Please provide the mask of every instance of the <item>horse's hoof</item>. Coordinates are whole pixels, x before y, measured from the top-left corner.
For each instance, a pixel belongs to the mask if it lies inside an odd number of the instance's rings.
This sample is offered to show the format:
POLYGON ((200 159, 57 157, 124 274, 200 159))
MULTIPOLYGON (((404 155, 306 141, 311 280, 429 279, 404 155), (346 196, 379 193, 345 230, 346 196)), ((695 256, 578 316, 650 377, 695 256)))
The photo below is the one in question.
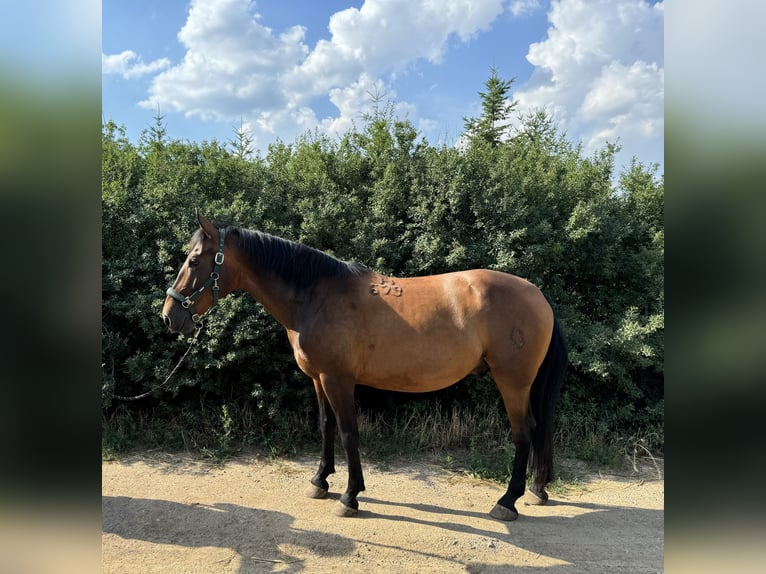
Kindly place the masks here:
POLYGON ((490 512, 490 516, 496 519, 503 521, 515 521, 518 517, 518 513, 514 510, 509 509, 497 503, 490 512))
POLYGON ((324 498, 327 494, 329 490, 319 487, 315 486, 314 484, 310 484, 310 486, 306 489, 305 493, 307 497, 314 499, 319 499, 324 498))
POLYGON ((338 502, 335 506, 334 512, 336 516, 345 518, 346 517, 350 517, 354 516, 358 513, 358 509, 351 508, 342 503, 343 502, 338 501, 338 502))
POLYGON ((548 499, 548 495, 544 490, 539 493, 537 493, 530 489, 528 489, 525 495, 524 503, 530 506, 534 506, 543 505, 547 503, 548 499))

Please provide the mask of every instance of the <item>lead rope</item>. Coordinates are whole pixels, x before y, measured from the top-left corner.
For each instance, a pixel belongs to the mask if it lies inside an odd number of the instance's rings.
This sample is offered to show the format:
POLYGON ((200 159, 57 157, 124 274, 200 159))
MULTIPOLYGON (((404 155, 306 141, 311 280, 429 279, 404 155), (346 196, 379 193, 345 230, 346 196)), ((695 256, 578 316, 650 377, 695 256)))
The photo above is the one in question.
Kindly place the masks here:
POLYGON ((175 366, 168 375, 163 382, 154 388, 142 394, 130 397, 115 395, 113 394, 111 398, 124 401, 133 401, 145 398, 163 387, 167 384, 185 359, 193 347, 198 341, 198 336, 202 327, 200 324, 196 329, 192 339, 186 351, 175 366))
POLYGON ((143 394, 131 397, 126 397, 112 394, 112 398, 125 401, 132 401, 141 399, 155 392, 166 385, 189 353, 196 342, 199 334, 204 325, 201 316, 196 313, 194 306, 194 302, 202 293, 206 288, 212 285, 213 299, 213 304, 211 308, 217 304, 219 296, 219 291, 218 280, 220 278, 219 270, 224 261, 224 247, 226 231, 224 227, 219 230, 219 242, 218 251, 214 258, 214 266, 210 276, 200 289, 197 290, 188 296, 184 296, 171 287, 166 292, 167 295, 172 297, 181 303, 183 307, 189 311, 195 327, 195 332, 191 341, 189 347, 173 369, 163 382, 153 389, 143 394))

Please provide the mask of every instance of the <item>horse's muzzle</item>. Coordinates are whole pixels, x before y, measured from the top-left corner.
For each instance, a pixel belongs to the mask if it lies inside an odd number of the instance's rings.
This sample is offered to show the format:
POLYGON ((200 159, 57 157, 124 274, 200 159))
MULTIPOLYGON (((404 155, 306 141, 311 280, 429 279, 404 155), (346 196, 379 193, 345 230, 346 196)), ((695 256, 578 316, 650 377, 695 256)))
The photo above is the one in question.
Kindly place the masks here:
POLYGON ((167 302, 162 311, 161 316, 163 323, 170 332, 175 333, 180 333, 188 335, 194 332, 195 327, 188 309, 182 308, 181 305, 173 300, 167 302))

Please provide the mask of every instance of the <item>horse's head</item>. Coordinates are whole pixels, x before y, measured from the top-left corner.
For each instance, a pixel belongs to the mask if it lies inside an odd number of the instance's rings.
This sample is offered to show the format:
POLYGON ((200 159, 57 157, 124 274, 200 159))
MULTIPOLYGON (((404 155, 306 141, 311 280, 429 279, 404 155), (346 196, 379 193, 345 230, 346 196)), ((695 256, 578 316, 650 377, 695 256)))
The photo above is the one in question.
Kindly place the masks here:
POLYGON ((202 328, 202 316, 217 302, 218 298, 232 291, 226 287, 231 281, 224 262, 225 231, 216 228, 213 224, 199 214, 200 229, 195 232, 191 239, 189 252, 172 287, 168 289, 162 312, 163 321, 171 332, 190 334, 202 328))

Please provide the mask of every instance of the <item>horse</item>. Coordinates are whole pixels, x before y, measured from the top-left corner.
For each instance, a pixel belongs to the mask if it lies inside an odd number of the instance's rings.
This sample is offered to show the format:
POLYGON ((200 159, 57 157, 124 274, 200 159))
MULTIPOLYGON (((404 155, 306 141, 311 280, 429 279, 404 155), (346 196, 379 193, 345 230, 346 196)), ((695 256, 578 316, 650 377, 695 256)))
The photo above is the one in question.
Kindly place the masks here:
POLYGON ((568 363, 563 331, 547 298, 535 285, 519 277, 494 270, 478 269, 410 278, 384 276, 360 264, 345 262, 303 244, 235 226, 214 224, 198 214, 199 227, 191 238, 189 252, 172 287, 168 289, 161 316, 170 332, 198 335, 205 313, 221 298, 236 290, 248 292, 285 328, 298 366, 313 382, 318 402, 322 446, 319 467, 306 492, 310 498, 324 498, 330 489, 327 477, 335 472, 335 434, 338 430, 348 463, 348 486, 336 505, 336 514, 342 517, 358 514, 358 494, 366 489, 359 454, 359 436, 354 394, 356 385, 410 393, 433 391, 451 386, 471 374, 489 374, 499 390, 510 423, 515 452, 508 489, 489 512, 493 518, 509 522, 519 517, 515 502, 525 493, 527 465, 535 476, 524 501, 529 504, 543 504, 549 499, 545 487, 553 478, 553 438, 555 410, 568 363))

